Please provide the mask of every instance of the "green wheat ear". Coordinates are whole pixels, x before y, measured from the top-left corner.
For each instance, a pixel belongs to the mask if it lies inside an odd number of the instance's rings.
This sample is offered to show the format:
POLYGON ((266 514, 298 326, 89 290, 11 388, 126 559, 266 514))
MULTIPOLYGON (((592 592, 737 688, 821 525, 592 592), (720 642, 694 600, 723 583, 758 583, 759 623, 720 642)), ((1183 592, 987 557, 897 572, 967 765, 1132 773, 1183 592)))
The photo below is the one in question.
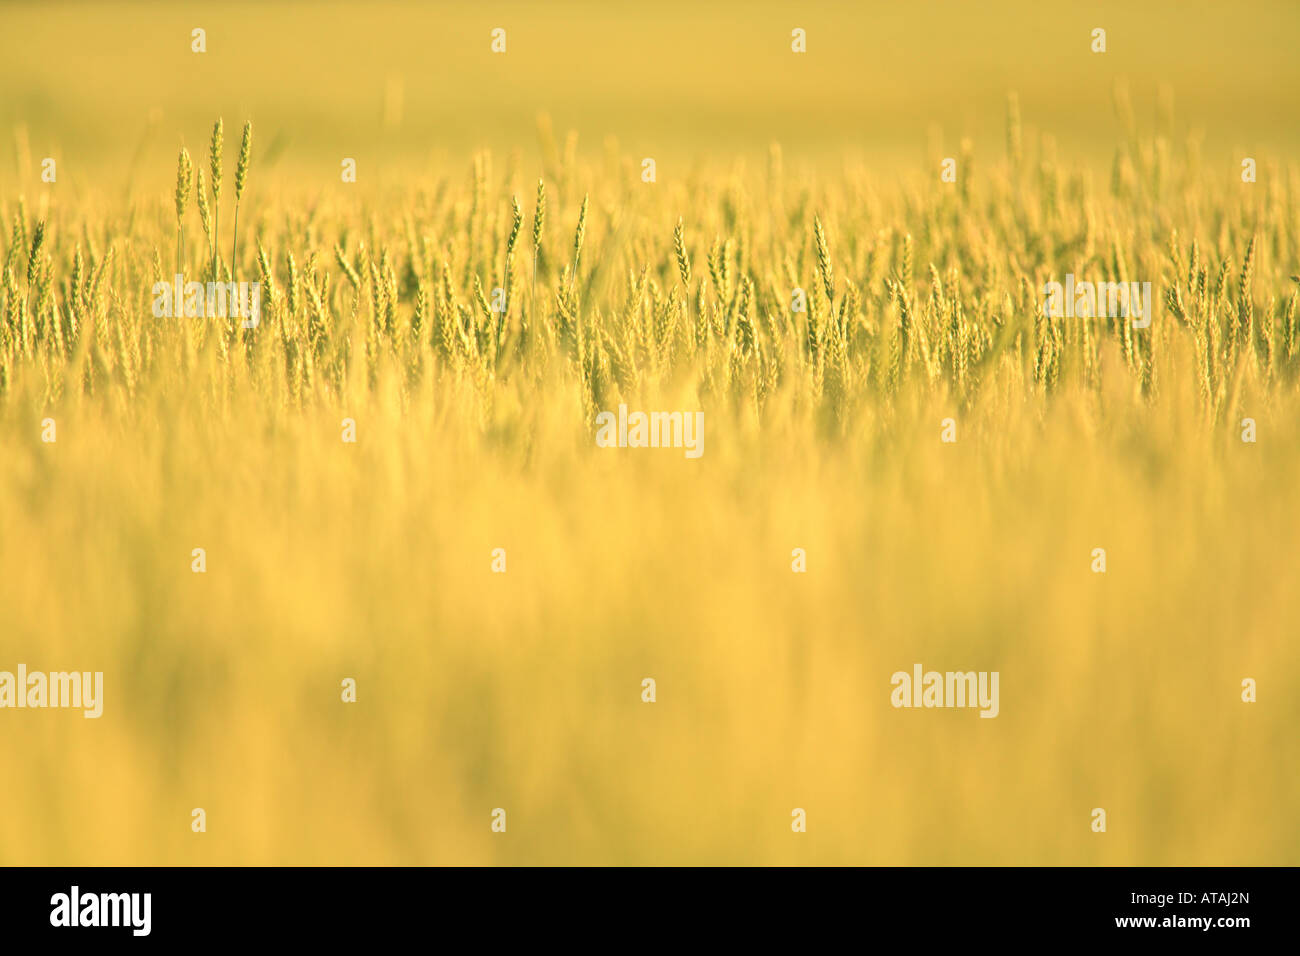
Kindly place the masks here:
POLYGON ((214 199, 219 199, 222 183, 222 160, 224 136, 223 120, 219 118, 215 123, 212 132, 210 144, 210 160, 211 188, 214 199))
POLYGON ((39 258, 45 235, 45 220, 37 221, 33 231, 28 263, 26 278, 29 290, 33 287, 39 271, 39 258))
POLYGON ((814 227, 816 250, 818 261, 818 269, 821 274, 826 295, 829 302, 834 303, 834 285, 832 268, 827 241, 824 230, 819 218, 814 216, 814 227))
POLYGON ((183 218, 187 206, 189 190, 192 184, 193 170, 192 161, 187 149, 182 146, 178 160, 177 182, 175 196, 175 204, 178 221, 183 218))
POLYGON ((195 190, 197 205, 205 234, 210 240, 212 233, 212 224, 211 213, 203 170, 201 167, 196 169, 195 182, 195 190))
POLYGON ((512 255, 520 232, 523 219, 522 210, 517 196, 512 196, 512 226, 507 243, 507 256, 512 255))
POLYGON ((247 121, 243 128, 241 147, 235 177, 235 192, 236 204, 240 199, 245 187, 247 174, 251 156, 251 148, 252 126, 251 121, 247 121))
POLYGON ((175 195, 175 206, 177 217, 177 236, 178 240, 177 263, 177 272, 179 273, 184 260, 184 243, 183 220, 186 209, 193 176, 193 165, 187 149, 182 146, 178 159, 177 181, 175 195))
POLYGON ((543 179, 539 178, 538 183, 534 218, 533 223, 533 241, 535 253, 540 244, 544 225, 546 209, 546 193, 543 179))
POLYGON ((684 220, 679 217, 674 233, 674 245, 680 275, 683 287, 689 289, 691 274, 691 263, 685 246, 684 235, 684 220))
POLYGON ((584 195, 584 199, 579 215, 575 237, 573 269, 570 278, 570 290, 576 282, 579 263, 585 235, 585 228, 589 199, 589 195, 584 195))
POLYGON ((533 243, 533 264, 529 303, 530 321, 534 308, 536 279, 537 275, 539 250, 544 226, 546 207, 546 193, 543 179, 539 178, 538 182, 535 208, 532 231, 533 243))
POLYGON ((240 201, 244 190, 251 157, 251 144, 252 130, 251 121, 246 121, 243 130, 240 152, 237 163, 235 178, 235 193, 234 234, 232 238, 232 256, 230 266, 233 274, 236 264, 238 218, 240 201))
POLYGON ((210 157, 211 187, 213 196, 214 224, 212 239, 212 260, 211 273, 213 280, 217 279, 217 243, 219 235, 219 211, 222 174, 223 122, 220 118, 214 124, 210 145, 210 157))

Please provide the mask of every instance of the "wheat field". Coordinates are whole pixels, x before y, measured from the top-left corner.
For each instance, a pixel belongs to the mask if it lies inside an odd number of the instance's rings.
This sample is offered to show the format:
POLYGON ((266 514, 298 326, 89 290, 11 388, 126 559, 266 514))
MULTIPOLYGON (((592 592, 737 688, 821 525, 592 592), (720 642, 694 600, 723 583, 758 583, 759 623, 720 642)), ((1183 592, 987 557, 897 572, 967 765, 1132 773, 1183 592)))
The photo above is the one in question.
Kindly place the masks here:
MULTIPOLYGON (((510 53, 490 61, 491 15, 459 9, 438 34, 462 80, 482 80, 484 100, 437 107, 467 120, 431 147, 417 81, 375 67, 367 100, 338 78, 321 92, 293 86, 293 51, 272 84, 260 53, 305 7, 230 7, 249 59, 208 54, 231 88, 195 75, 163 87, 143 67, 120 74, 119 137, 73 121, 74 81, 36 62, 52 40, 35 4, 4 13, 37 39, 0 68, 13 147, 0 190, 0 666, 104 673, 102 717, 52 709, 0 709, 0 864, 774 864, 1293 865, 1300 860, 1296 542, 1300 537, 1299 172, 1282 122, 1297 84, 1235 109, 1161 49, 1090 76, 1087 19, 1067 22, 1079 60, 1045 92, 1031 78, 1038 61, 977 75, 982 120, 965 128, 933 75, 904 93, 879 143, 810 124, 803 93, 855 116, 850 64, 783 81, 763 120, 738 111, 710 131, 709 117, 742 97, 690 57, 610 81, 627 103, 662 89, 662 113, 623 114, 586 79, 540 77, 534 103, 520 92, 545 60, 613 22, 691 44, 716 12, 598 13, 562 25, 509 5, 510 53), (917 665, 1001 674, 1000 713, 893 707, 890 675, 917 665), (599 416, 620 407, 703 413, 702 450, 598 447, 599 416), (1151 322, 1050 312, 1042 289, 1069 276, 1152 284, 1151 322), (260 318, 158 315, 158 288, 183 281, 260 283, 260 318), (1087 77, 1081 128, 1047 102, 1087 77), (332 109, 357 146, 328 141, 332 109), (473 36, 474 59, 448 36, 473 36)), ((88 8, 69 44, 96 65, 90 35, 120 32, 194 59, 185 17, 116 3, 88 8)), ((761 3, 719 54, 718 70, 790 55, 790 13, 761 3), (761 55, 740 48, 766 29, 776 37, 761 55)), ((962 19, 942 21, 952 86, 969 62, 1022 48, 1016 29, 971 51, 962 19)), ((851 44, 833 6, 813 6, 808 43, 851 44)), ((382 5, 373 16, 397 45, 409 8, 382 5)), ((1262 4, 1242 43, 1294 15, 1262 4)), ((328 5, 320 42, 359 26, 328 5)), ((1286 47, 1267 37, 1253 59, 1274 66, 1286 47)), ((1162 26, 1158 10, 1131 21, 1149 41, 1162 26)), ((887 19, 920 51, 917 20, 887 19)), ((593 55, 608 72, 619 57, 608 37, 593 55)))

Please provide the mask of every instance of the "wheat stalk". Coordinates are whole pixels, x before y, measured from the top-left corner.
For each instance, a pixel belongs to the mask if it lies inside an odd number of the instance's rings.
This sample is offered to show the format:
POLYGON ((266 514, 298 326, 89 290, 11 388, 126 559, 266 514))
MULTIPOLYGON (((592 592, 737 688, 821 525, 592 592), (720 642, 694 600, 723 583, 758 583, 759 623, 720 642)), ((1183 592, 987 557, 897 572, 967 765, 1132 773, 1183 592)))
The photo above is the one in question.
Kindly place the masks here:
POLYGON ((175 207, 177 219, 177 255, 176 270, 177 274, 181 274, 184 261, 184 233, 183 222, 188 200, 189 192, 192 184, 193 168, 188 150, 182 147, 178 159, 177 181, 175 195, 175 207))
POLYGON ((235 176, 235 199, 232 244, 232 254, 231 263, 232 277, 237 261, 237 237, 240 202, 246 184, 247 174, 251 157, 251 148, 252 126, 251 121, 246 121, 243 130, 241 146, 235 176))
POLYGON ((219 211, 222 180, 223 121, 219 118, 213 126, 210 144, 210 155, 211 187, 213 199, 213 219, 211 276, 215 281, 218 277, 217 268, 219 225, 219 211))

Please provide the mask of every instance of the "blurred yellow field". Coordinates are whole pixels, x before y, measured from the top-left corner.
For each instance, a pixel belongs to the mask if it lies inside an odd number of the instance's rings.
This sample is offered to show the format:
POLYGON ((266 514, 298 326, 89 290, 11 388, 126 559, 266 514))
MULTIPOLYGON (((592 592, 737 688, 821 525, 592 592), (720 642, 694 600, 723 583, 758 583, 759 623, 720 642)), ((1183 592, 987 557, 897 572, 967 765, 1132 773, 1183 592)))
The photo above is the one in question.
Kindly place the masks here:
POLYGON ((468 864, 1293 865, 1300 861, 1296 542, 1300 537, 1300 360, 1296 6, 978 4, 548 4, 8 5, 0 15, 0 253, 0 865, 468 864), (970 675, 972 696, 927 687, 928 673, 970 675))

